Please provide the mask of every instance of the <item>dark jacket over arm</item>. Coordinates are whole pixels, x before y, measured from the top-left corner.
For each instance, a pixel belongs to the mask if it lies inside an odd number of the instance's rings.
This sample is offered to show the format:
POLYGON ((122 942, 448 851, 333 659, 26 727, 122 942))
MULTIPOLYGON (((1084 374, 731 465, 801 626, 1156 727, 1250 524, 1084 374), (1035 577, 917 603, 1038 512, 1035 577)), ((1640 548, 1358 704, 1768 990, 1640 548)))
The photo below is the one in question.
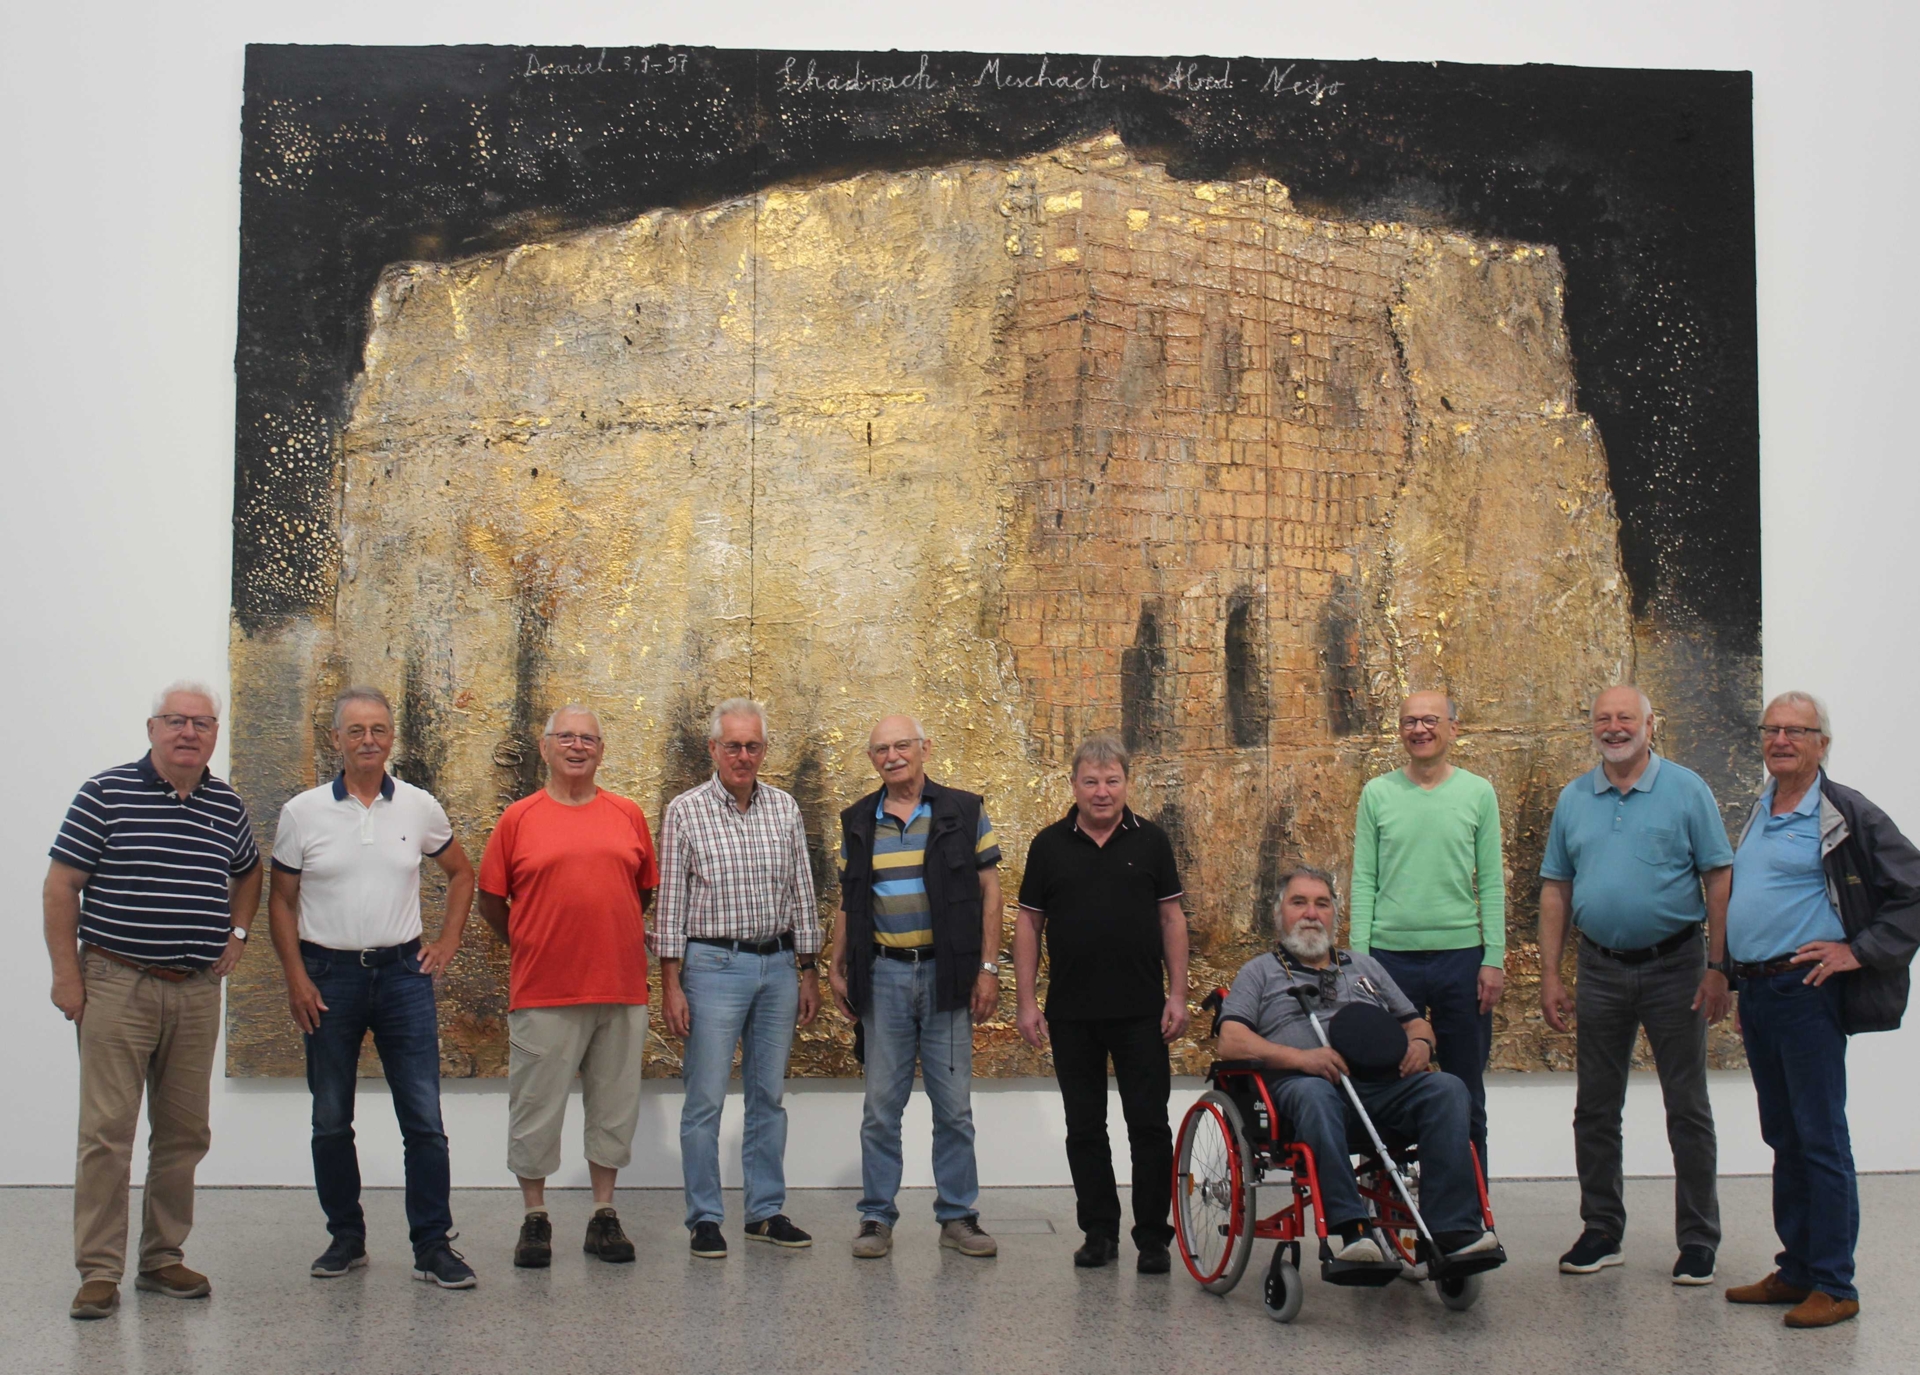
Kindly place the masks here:
POLYGON ((1822 778, 1822 795, 1840 814, 1845 824, 1844 835, 1823 857, 1830 889, 1850 946, 1863 968, 1847 975, 1844 1002, 1846 1029, 1851 1033, 1896 1029, 1900 1025, 1910 994, 1910 965, 1920 944, 1920 851, 1905 837, 1887 814, 1857 791, 1822 778))

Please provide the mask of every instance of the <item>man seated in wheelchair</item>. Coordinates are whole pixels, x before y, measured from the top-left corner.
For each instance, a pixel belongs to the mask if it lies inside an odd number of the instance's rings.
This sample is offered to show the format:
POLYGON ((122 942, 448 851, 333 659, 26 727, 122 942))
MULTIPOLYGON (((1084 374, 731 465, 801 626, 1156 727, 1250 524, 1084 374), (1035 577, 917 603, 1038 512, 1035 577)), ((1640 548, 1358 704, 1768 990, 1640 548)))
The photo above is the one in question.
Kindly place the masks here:
POLYGON ((1394 1251, 1374 1227, 1348 1164, 1350 1144, 1366 1137, 1339 1080, 1346 1073, 1378 1130, 1417 1143, 1421 1168, 1419 1210, 1446 1260, 1484 1267, 1500 1255, 1498 1239, 1486 1226, 1478 1169, 1469 1142, 1470 1098, 1461 1080, 1443 1072, 1429 1072, 1434 1048, 1432 1029, 1372 957, 1334 948, 1339 913, 1332 875, 1303 865, 1285 874, 1275 913, 1279 948, 1244 965, 1220 1009, 1219 1058, 1255 1062, 1263 1069, 1287 1139, 1307 1144, 1316 1160, 1321 1216, 1327 1228, 1329 1258, 1347 1265, 1394 1264, 1394 1251), (1334 1045, 1324 1046, 1308 1015, 1311 1005, 1334 1045))

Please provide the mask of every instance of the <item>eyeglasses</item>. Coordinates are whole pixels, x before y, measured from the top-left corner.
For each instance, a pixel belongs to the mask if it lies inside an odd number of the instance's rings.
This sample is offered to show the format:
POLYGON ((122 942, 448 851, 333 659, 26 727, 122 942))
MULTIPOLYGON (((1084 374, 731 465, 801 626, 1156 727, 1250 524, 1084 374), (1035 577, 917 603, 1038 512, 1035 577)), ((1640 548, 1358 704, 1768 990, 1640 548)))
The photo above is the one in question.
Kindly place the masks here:
POLYGON ((905 756, 911 754, 915 746, 925 742, 921 739, 913 739, 870 745, 868 749, 870 756, 877 758, 883 758, 895 753, 905 756))
POLYGON ((1399 726, 1402 731, 1406 731, 1421 727, 1428 729, 1437 729, 1443 718, 1436 715, 1427 715, 1415 717, 1404 717, 1400 719, 1399 726))
POLYGON ((603 738, 596 734, 567 731, 565 732, 548 732, 548 737, 567 747, 580 746, 590 749, 600 747, 603 738))
POLYGON ((765 752, 766 746, 765 741, 718 741, 718 748, 725 754, 731 757, 757 757, 765 752))
POLYGON ((1805 737, 1823 735, 1823 731, 1818 727, 1762 725, 1757 728, 1761 737, 1765 739, 1778 736, 1797 741, 1805 737))
POLYGON ((178 714, 162 714, 152 718, 158 721, 169 730, 178 733, 184 733, 190 728, 199 733, 212 733, 217 727, 219 718, 212 716, 190 716, 178 714))

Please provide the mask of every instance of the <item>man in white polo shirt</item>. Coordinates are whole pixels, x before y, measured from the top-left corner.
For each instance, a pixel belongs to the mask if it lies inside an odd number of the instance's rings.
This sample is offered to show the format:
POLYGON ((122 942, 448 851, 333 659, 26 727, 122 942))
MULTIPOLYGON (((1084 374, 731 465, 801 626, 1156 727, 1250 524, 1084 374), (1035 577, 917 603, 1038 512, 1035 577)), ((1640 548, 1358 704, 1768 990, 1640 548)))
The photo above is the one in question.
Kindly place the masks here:
POLYGON ((379 690, 356 686, 339 695, 333 714, 333 741, 344 768, 332 781, 298 795, 283 806, 275 839, 269 907, 272 938, 285 970, 291 1012, 304 1037, 312 1102, 312 1150, 317 1190, 333 1241, 309 1269, 313 1277, 334 1278, 366 1264, 365 1227, 353 1126, 357 1069, 363 1038, 372 1032, 404 1140, 405 1202, 414 1254, 413 1277, 446 1288, 473 1288, 475 1273, 450 1246, 450 1166, 439 1101, 439 1052, 433 979, 457 954, 474 891, 474 871, 440 804, 431 794, 391 777, 384 768, 395 743, 391 707, 379 690), (423 945, 420 903, 421 857, 432 857, 447 875, 446 913, 439 940, 423 945))

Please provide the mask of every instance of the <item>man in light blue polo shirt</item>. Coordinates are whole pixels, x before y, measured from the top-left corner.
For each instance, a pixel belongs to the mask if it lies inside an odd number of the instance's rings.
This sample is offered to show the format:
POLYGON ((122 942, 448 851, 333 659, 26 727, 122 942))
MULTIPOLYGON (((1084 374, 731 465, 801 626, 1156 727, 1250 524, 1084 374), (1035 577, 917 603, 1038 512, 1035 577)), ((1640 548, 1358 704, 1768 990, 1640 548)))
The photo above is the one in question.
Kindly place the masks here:
POLYGON ((1650 751, 1654 715, 1644 692, 1616 685, 1595 698, 1590 720, 1601 763, 1564 787, 1556 806, 1543 862, 1539 930, 1542 1011, 1549 1026, 1564 1033, 1570 1010, 1577 1018, 1577 1091, 1574 1128, 1584 1233, 1559 1262, 1562 1273, 1585 1274, 1621 1263, 1625 1221, 1621 1119, 1636 1033, 1645 1027, 1661 1083, 1676 1171, 1676 1285, 1711 1283, 1720 1231, 1717 1197, 1717 1146, 1706 1082, 1706 1026, 1726 1016, 1730 1000, 1725 974, 1707 966, 1724 958, 1732 853, 1712 792, 1697 774, 1650 751), (1576 993, 1570 999, 1561 975, 1570 912, 1578 937, 1576 993))

